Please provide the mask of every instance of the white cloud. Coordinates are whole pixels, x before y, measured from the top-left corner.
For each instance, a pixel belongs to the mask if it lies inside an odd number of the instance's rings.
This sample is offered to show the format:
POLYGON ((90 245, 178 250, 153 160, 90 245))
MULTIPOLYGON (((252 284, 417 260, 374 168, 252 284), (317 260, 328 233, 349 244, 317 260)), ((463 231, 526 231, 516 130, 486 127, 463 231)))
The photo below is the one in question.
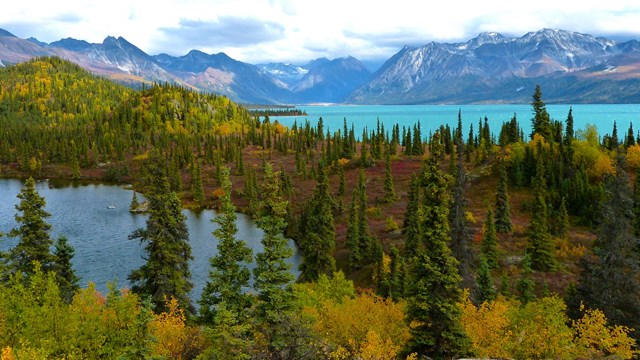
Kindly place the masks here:
POLYGON ((304 62, 323 55, 330 58, 351 55, 364 60, 389 58, 404 44, 419 45, 434 41, 464 41, 483 31, 494 31, 516 36, 545 27, 558 28, 606 36, 620 36, 640 38, 640 4, 635 0, 565 0, 510 1, 492 0, 470 2, 448 1, 421 3, 411 0, 396 0, 389 2, 357 0, 144 0, 135 1, 115 0, 108 1, 70 0, 56 2, 48 0, 8 1, 0 12, 0 27, 23 37, 33 36, 49 43, 67 36, 100 43, 107 35, 122 36, 145 51, 153 54, 163 52, 178 55, 186 53, 190 46, 209 53, 225 52, 240 61, 257 62, 270 60, 304 62), (205 24, 213 24, 207 33, 205 24))

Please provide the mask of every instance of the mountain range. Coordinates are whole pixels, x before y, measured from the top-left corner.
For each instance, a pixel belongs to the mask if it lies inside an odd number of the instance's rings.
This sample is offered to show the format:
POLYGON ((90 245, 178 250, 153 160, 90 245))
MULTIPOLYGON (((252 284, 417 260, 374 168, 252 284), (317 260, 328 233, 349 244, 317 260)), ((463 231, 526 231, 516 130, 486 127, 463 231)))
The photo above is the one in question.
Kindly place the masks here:
POLYGON ((151 81, 171 82, 195 89, 223 94, 239 102, 265 104, 349 103, 362 104, 513 103, 528 102, 536 84, 541 85, 547 102, 584 103, 640 103, 640 42, 636 40, 622 42, 564 30, 544 29, 517 37, 507 37, 497 33, 483 33, 464 43, 442 43, 432 42, 420 47, 406 46, 390 58, 373 74, 358 60, 350 56, 332 60, 321 58, 302 65, 280 63, 250 64, 235 60, 223 53, 209 54, 196 50, 179 57, 162 54, 151 56, 121 37, 107 37, 100 45, 69 38, 47 44, 34 38, 22 39, 0 28, 0 67, 42 56, 57 56, 70 60, 96 74, 133 85, 151 81))

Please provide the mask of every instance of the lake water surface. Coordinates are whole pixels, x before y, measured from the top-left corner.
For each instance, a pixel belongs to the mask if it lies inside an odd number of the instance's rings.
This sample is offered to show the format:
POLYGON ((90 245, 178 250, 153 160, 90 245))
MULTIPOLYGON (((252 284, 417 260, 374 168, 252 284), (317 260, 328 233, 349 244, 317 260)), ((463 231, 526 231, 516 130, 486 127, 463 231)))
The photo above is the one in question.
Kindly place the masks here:
MULTIPOLYGON (((297 107, 307 112, 308 116, 284 117, 271 117, 272 121, 277 120, 284 125, 291 126, 296 120, 299 125, 307 119, 314 124, 322 116, 325 128, 333 132, 343 128, 343 119, 347 119, 348 124, 354 123, 356 137, 361 135, 363 128, 374 129, 378 118, 384 124, 386 130, 391 130, 391 126, 396 123, 401 126, 411 126, 420 120, 423 136, 428 135, 429 131, 435 130, 442 124, 449 124, 452 128, 457 126, 457 120, 458 110, 462 111, 463 133, 466 138, 471 122, 477 132, 478 126, 478 121, 486 116, 492 132, 498 133, 502 123, 510 120, 515 114, 526 134, 530 132, 532 109, 528 103, 519 105, 359 105, 337 106, 311 106, 301 105, 297 107)), ((640 104, 581 104, 577 105, 563 104, 554 104, 546 106, 551 118, 565 123, 570 107, 573 109, 574 129, 578 130, 585 129, 587 124, 592 124, 596 126, 600 135, 611 132, 615 120, 617 123, 619 136, 627 130, 630 123, 634 124, 635 131, 640 130, 640 104)))
MULTIPOLYGON (((39 181, 36 185, 37 192, 47 200, 45 210, 52 214, 47 220, 52 226, 52 235, 54 239, 61 235, 66 236, 75 249, 73 264, 76 273, 81 279, 80 285, 85 288, 89 281, 96 283, 97 289, 104 293, 107 288, 107 282, 116 280, 120 287, 129 287, 127 277, 131 270, 140 267, 143 263, 144 250, 139 241, 128 240, 129 234, 136 229, 146 226, 146 215, 129 213, 129 207, 133 192, 118 186, 94 183, 81 185, 77 183, 46 181, 39 181)), ((194 260, 190 263, 194 287, 191 300, 198 300, 207 280, 210 267, 208 259, 216 254, 217 241, 211 233, 218 225, 211 222, 216 213, 211 210, 196 211, 184 210, 187 220, 191 247, 194 260)), ((17 196, 22 186, 22 181, 14 179, 0 179, 0 232, 6 233, 16 226, 14 217, 16 213, 15 205, 19 202, 17 196)), ((238 239, 243 239, 255 253, 261 251, 262 232, 248 216, 238 213, 238 239)), ((6 250, 17 244, 17 239, 0 238, 0 250, 6 250)), ((291 261, 295 276, 301 259, 297 251, 291 261)), ((289 246, 296 248, 291 240, 289 246)), ((139 195, 140 202, 143 197, 139 195)))

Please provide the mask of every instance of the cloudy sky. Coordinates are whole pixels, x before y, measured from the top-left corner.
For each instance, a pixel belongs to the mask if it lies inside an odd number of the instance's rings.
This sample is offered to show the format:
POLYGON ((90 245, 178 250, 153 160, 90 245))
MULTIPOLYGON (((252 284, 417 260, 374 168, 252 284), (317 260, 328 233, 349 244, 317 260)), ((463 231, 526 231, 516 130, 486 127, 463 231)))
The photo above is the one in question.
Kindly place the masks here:
POLYGON ((336 58, 351 55, 372 65, 381 63, 405 45, 419 46, 432 41, 456 42, 465 41, 484 31, 493 31, 516 37, 543 28, 556 28, 621 39, 640 38, 640 2, 636 0, 482 0, 442 0, 430 1, 408 0, 129 0, 96 1, 92 0, 6 0, 0 11, 0 27, 24 38, 33 36, 42 41, 50 42, 69 37, 100 43, 107 36, 122 36, 149 54, 167 53, 178 57, 195 48, 208 53, 224 52, 235 59, 251 63, 279 61, 301 64, 318 57, 336 58))

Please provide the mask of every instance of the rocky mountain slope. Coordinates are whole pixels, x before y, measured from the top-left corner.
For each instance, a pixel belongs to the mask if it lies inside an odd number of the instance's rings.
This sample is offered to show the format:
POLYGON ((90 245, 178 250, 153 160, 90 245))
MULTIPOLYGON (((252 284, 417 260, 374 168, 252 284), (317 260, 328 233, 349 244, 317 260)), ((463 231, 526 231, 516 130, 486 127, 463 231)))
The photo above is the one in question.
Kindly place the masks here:
POLYGON ((528 103, 536 83, 544 87, 547 102, 596 103, 640 103, 640 42, 634 40, 623 42, 562 30, 545 29, 514 38, 495 33, 485 33, 462 43, 429 43, 420 47, 405 47, 385 62, 379 70, 372 75, 360 61, 352 57, 333 59, 320 58, 303 65, 276 63, 254 65, 235 60, 223 53, 209 54, 194 50, 183 56, 176 57, 165 54, 150 56, 123 38, 107 37, 100 45, 69 38, 46 44, 33 38, 21 39, 0 28, 0 67, 41 56, 58 56, 72 61, 94 73, 133 85, 151 81, 172 82, 203 91, 221 93, 239 102, 265 104, 345 103, 378 104, 477 103, 528 103))
POLYGON ((353 93, 348 101, 358 103, 458 103, 481 102, 526 102, 536 84, 544 85, 545 97, 551 102, 571 101, 576 102, 640 102, 640 53, 637 41, 618 43, 612 40, 561 30, 544 29, 518 38, 509 38, 497 33, 484 33, 464 43, 430 43, 419 48, 405 47, 392 57, 372 76, 372 80, 353 93))

